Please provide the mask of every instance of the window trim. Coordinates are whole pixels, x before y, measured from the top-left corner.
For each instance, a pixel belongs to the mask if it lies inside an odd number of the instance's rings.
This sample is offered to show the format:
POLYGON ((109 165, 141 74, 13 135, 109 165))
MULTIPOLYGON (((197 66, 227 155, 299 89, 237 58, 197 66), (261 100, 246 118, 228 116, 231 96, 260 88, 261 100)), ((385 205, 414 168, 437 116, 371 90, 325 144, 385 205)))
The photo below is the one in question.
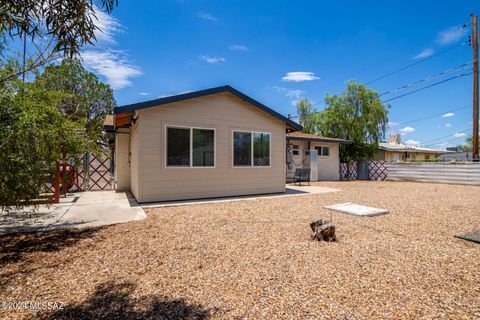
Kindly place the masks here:
POLYGON ((317 151, 317 157, 326 158, 332 157, 331 156, 331 147, 328 145, 318 145, 314 146, 314 147, 317 151), (327 147, 329 150, 329 154, 326 156, 322 155, 323 152, 321 148, 320 156, 318 153, 318 148, 317 150, 316 148, 318 147, 322 148, 327 147))
POLYGON ((216 136, 216 128, 212 128, 195 126, 176 125, 170 124, 165 124, 164 137, 164 168, 167 169, 209 169, 216 168, 216 159, 217 155, 216 144, 217 141, 216 136), (190 136, 189 147, 190 154, 189 155, 189 160, 190 166, 176 166, 168 165, 168 128, 189 129, 190 136), (213 166, 193 166, 193 129, 210 130, 214 130, 214 153, 213 166))
POLYGON ((298 144, 291 144, 292 146, 292 155, 296 157, 300 156, 300 145, 298 144), (294 148, 294 146, 297 146, 297 149, 294 148), (297 152, 297 154, 294 153, 297 152))
POLYGON ((272 154, 271 150, 272 146, 272 136, 271 132, 263 131, 256 131, 240 129, 234 129, 232 130, 231 139, 231 167, 234 168, 240 168, 238 169, 247 168, 271 168, 272 162, 272 154), (238 166, 234 165, 234 134, 235 132, 246 133, 250 133, 251 135, 251 165, 249 166, 238 166), (268 134, 269 136, 269 165, 267 166, 254 166, 254 149, 253 134, 255 133, 268 134))

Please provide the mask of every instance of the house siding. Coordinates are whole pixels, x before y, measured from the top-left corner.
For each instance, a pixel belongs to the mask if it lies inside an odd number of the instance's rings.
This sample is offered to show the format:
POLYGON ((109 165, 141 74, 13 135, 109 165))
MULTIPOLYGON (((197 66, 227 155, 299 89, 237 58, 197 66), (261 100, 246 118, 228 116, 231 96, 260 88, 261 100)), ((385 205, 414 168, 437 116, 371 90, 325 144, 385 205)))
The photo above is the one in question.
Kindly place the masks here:
POLYGON ((140 199, 141 197, 141 186, 140 182, 141 168, 141 161, 142 157, 141 150, 142 150, 141 146, 140 135, 142 130, 140 125, 141 121, 139 118, 136 123, 132 126, 130 136, 130 189, 135 198, 140 199))
POLYGON ((285 123, 229 93, 219 93, 212 95, 173 103, 157 107, 140 110, 137 133, 139 137, 135 140, 132 133, 132 142, 137 141, 137 149, 132 151, 132 159, 135 152, 142 155, 136 158, 142 170, 138 170, 137 189, 137 194, 133 191, 135 182, 132 174, 132 190, 138 201, 143 202, 202 198, 266 193, 285 192, 285 123), (180 126, 210 128, 215 129, 215 168, 191 168, 165 167, 165 129, 167 125, 172 126, 180 126), (232 130, 239 130, 269 132, 271 136, 271 167, 236 168, 232 166, 233 147, 232 142, 232 130))
MULTIPOLYGON (((340 163, 339 158, 339 143, 334 143, 320 142, 312 141, 310 144, 310 148, 313 149, 317 146, 328 146, 330 149, 330 155, 326 157, 318 156, 317 160, 318 170, 318 181, 339 180, 340 177, 339 174, 340 163)), ((307 141, 299 140, 290 140, 289 144, 299 146, 299 155, 293 155, 293 161, 290 168, 288 170, 287 175, 292 177, 294 173, 297 168, 309 168, 309 159, 303 161, 305 158, 305 150, 307 149, 308 145, 307 141)))
POLYGON ((115 166, 114 171, 115 175, 116 189, 120 191, 130 190, 130 179, 129 156, 129 152, 130 136, 129 131, 125 130, 123 131, 119 131, 115 136, 115 146, 114 162, 115 166))

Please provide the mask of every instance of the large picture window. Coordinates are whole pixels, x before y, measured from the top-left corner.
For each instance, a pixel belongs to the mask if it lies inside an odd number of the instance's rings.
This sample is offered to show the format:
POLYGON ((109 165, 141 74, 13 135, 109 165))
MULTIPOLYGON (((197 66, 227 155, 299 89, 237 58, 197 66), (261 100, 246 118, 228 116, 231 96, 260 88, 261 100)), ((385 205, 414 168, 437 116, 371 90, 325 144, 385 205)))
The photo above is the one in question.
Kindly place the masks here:
POLYGON ((193 128, 187 128, 167 127, 166 132, 166 163, 168 167, 214 167, 215 163, 215 132, 213 129, 193 128))
POLYGON ((253 132, 233 131, 233 165, 236 167, 261 167, 270 166, 270 133, 253 132))

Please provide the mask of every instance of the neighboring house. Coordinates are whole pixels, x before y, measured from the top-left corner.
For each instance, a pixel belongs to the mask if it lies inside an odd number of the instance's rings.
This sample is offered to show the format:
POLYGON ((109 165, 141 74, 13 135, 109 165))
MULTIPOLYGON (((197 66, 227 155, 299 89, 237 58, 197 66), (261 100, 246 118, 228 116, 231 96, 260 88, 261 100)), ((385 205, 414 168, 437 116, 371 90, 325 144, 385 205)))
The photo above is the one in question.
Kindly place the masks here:
POLYGON ((339 180, 339 170, 340 166, 339 153, 339 144, 350 144, 351 142, 347 140, 324 137, 312 134, 308 134, 299 132, 291 132, 286 135, 287 143, 287 179, 293 177, 294 173, 297 168, 311 168, 311 181, 332 180, 339 180))
POLYGON ((448 153, 446 153, 440 154, 437 158, 438 161, 442 161, 446 162, 453 161, 472 161, 473 157, 473 153, 471 152, 464 152, 456 151, 458 152, 452 151, 448 153))
POLYGON ((373 160, 385 160, 390 161, 409 162, 436 161, 437 156, 446 152, 445 150, 441 150, 422 147, 406 145, 401 142, 401 134, 389 134, 389 141, 379 143, 378 150, 374 155, 373 160))
POLYGON ((121 190, 130 190, 139 202, 147 202, 243 195, 285 192, 285 135, 290 132, 301 130, 301 126, 264 105, 229 86, 224 86, 173 96, 115 108, 113 123, 115 134, 115 154, 114 158, 116 189, 121 190))

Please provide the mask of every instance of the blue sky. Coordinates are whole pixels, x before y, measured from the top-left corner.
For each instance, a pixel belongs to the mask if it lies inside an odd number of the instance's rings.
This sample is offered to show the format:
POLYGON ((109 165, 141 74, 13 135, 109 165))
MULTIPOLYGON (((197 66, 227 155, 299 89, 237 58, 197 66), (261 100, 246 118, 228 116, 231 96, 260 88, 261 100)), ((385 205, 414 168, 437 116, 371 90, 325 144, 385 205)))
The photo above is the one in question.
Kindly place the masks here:
MULTIPOLYGON (((325 95, 339 93, 345 88, 345 80, 352 79, 362 82, 368 82, 399 68, 449 49, 453 49, 410 68, 370 84, 369 87, 382 93, 472 61, 472 51, 466 42, 471 29, 460 27, 470 22, 470 12, 480 13, 480 4, 473 1, 250 1, 191 1, 187 0, 167 1, 120 1, 112 16, 98 15, 104 33, 99 33, 96 47, 86 49, 83 55, 85 64, 113 87, 119 105, 153 99, 164 96, 228 84, 249 95, 285 115, 295 112, 294 101, 305 96, 313 101, 317 109, 322 110, 325 95)), ((403 141, 440 148, 462 142, 465 134, 470 134, 471 123, 472 77, 466 76, 390 102, 390 132, 403 132, 403 141), (420 121, 410 122, 435 114, 442 115, 420 121)), ((463 73, 469 73, 472 69, 461 69, 407 89, 381 96, 387 99, 463 73)))

